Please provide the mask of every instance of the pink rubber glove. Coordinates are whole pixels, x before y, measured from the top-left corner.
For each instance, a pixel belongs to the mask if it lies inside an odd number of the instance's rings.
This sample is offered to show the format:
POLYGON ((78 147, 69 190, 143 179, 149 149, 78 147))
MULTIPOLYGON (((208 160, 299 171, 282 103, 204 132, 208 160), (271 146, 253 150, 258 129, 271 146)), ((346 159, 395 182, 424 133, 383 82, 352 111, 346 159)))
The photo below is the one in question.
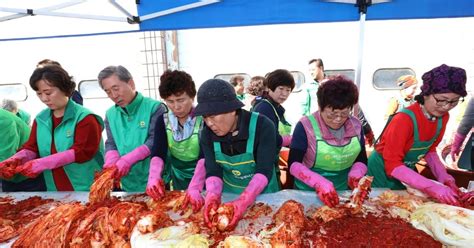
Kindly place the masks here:
POLYGON ((427 165, 430 169, 433 174, 439 182, 440 182, 451 188, 458 196, 460 192, 460 191, 458 187, 456 185, 454 177, 448 174, 446 168, 439 158, 439 157, 436 152, 428 152, 424 157, 427 163, 427 165))
POLYGON ((462 205, 466 207, 467 208, 474 205, 474 191, 469 191, 471 192, 463 193, 462 194, 461 199, 462 205))
POLYGON ((192 208, 195 213, 201 209, 204 204, 204 199, 201 194, 204 186, 206 173, 205 166, 205 159, 201 159, 197 162, 194 174, 186 191, 186 195, 183 204, 183 209, 187 208, 190 203, 192 208))
POLYGON ((450 154, 453 161, 457 160, 457 158, 459 155, 461 147, 466 137, 467 136, 459 133, 455 133, 453 142, 451 146, 451 150, 450 154))
POLYGON ((118 170, 118 173, 116 174, 116 178, 120 178, 128 174, 132 166, 139 161, 144 159, 150 155, 150 151, 148 147, 145 145, 141 145, 130 152, 121 157, 115 164, 118 170))
POLYGON ((226 230, 230 231, 234 229, 237 225, 240 220, 243 216, 248 207, 254 203, 256 198, 264 189, 268 183, 268 179, 262 174, 258 173, 253 176, 251 180, 245 189, 241 194, 238 199, 225 204, 226 205, 232 205, 234 209, 234 213, 233 217, 226 230))
POLYGON ((116 162, 120 159, 120 155, 118 151, 116 150, 110 150, 106 152, 105 156, 105 160, 103 168, 108 168, 113 167, 116 162))
POLYGON ((37 155, 35 152, 25 149, 23 149, 18 152, 9 158, 0 163, 0 177, 6 179, 11 179, 16 173, 17 167, 37 157, 37 155))
POLYGON ((75 160, 75 153, 73 149, 70 149, 65 151, 56 153, 42 158, 31 160, 22 165, 17 168, 17 172, 27 177, 33 178, 37 176, 42 172, 46 170, 50 170, 64 166, 73 163, 75 160))
POLYGON ((223 183, 222 179, 218 177, 213 176, 206 179, 206 194, 204 206, 204 218, 205 222, 209 228, 212 228, 212 222, 211 224, 210 214, 211 210, 217 211, 217 210, 221 203, 221 199, 223 187, 223 183))
POLYGON ((147 185, 146 190, 146 194, 154 199, 159 199, 165 195, 165 188, 164 183, 162 179, 162 172, 164 167, 164 163, 162 159, 159 157, 155 156, 151 158, 150 164, 149 173, 147 185))
POLYGON ((357 163, 354 163, 348 175, 348 186, 352 189, 356 188, 358 185, 358 183, 362 177, 366 175, 367 171, 367 167, 364 163, 360 162, 355 162, 357 163))
POLYGON ((442 203, 458 206, 460 205, 456 194, 453 190, 446 186, 432 181, 424 177, 413 170, 409 168, 404 165, 400 165, 393 170, 391 176, 403 182, 412 187, 422 191, 423 192, 442 203))
POLYGON ((297 162, 293 162, 290 168, 290 173, 295 177, 309 186, 315 189, 321 201, 326 205, 330 207, 334 207, 339 204, 339 198, 337 193, 334 187, 332 182, 319 175, 318 173, 312 171, 301 163, 297 162))
POLYGON ((292 135, 285 135, 283 136, 282 137, 282 145, 280 146, 285 147, 289 147, 291 143, 292 139, 292 135))

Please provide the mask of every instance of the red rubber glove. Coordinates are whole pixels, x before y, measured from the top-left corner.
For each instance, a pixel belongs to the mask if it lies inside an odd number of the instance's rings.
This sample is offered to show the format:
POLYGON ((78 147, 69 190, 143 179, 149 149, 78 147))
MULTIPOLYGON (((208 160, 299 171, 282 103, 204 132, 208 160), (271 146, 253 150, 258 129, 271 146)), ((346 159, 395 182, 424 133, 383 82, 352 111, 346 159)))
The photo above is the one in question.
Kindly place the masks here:
POLYGON ((374 134, 371 130, 369 133, 365 134, 365 141, 367 145, 372 146, 374 145, 375 139, 374 134))

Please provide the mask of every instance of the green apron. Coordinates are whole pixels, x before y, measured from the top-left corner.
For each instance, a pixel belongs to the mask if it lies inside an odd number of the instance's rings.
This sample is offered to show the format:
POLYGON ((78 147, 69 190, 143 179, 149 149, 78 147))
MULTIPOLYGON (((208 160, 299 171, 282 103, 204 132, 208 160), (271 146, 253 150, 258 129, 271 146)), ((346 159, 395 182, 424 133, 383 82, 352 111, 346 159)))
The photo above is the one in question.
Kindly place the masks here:
MULTIPOLYGON (((75 129, 78 123, 84 119, 87 115, 94 115, 103 129, 104 124, 101 117, 95 115, 89 110, 77 104, 70 99, 65 110, 63 118, 60 124, 53 131, 52 112, 49 108, 40 112, 36 118, 37 128, 37 143, 39 151, 39 157, 45 157, 51 155, 51 147, 53 135, 54 135, 54 143, 58 153, 68 150, 73 146, 74 142, 75 129)), ((89 191, 91 185, 94 179, 94 175, 96 171, 100 171, 104 162, 103 158, 104 152, 103 142, 101 141, 98 151, 91 160, 81 163, 72 163, 64 166, 63 168, 73 187, 74 191, 89 191)), ((51 170, 45 170, 43 173, 45 180, 47 191, 57 191, 51 170)))
POLYGON ((167 132, 168 148, 169 154, 167 158, 167 168, 169 168, 173 190, 186 190, 193 176, 199 156, 200 149, 199 144, 199 132, 202 121, 202 116, 197 116, 195 122, 193 132, 191 136, 181 141, 174 141, 173 134, 169 120, 167 123, 167 132))
MULTIPOLYGON (((414 141, 413 145, 404 157, 403 162, 406 166, 416 171, 416 164, 429 150, 431 146, 439 136, 442 125, 442 118, 438 118, 437 125, 436 133, 430 140, 426 141, 420 141, 419 137, 418 126, 414 113, 410 110, 406 109, 403 109, 399 112, 403 113, 408 114, 412 120, 414 127, 414 141)), ((383 157, 374 149, 370 156, 368 160, 368 175, 375 177, 372 183, 373 187, 384 188, 388 188, 396 190, 406 189, 406 187, 398 180, 394 178, 389 178, 386 174, 383 157)), ((391 120, 389 118, 389 123, 391 120)))
POLYGON ((271 103, 271 102, 266 99, 263 99, 263 101, 267 102, 272 108, 275 114, 275 115, 278 119, 278 133, 282 136, 291 134, 291 130, 292 126, 285 120, 280 119, 280 118, 275 108, 271 103))
MULTIPOLYGON (((114 106, 107 110, 106 116, 110 126, 110 129, 119 153, 122 156, 132 151, 136 148, 144 144, 148 138, 148 132, 151 118, 153 114, 158 108, 161 102, 145 97, 141 93, 137 93, 137 95, 133 101, 123 109, 119 106, 114 106)), ((150 157, 148 157, 134 164, 128 174, 121 179, 121 188, 128 192, 144 192, 148 181, 150 157)))
MULTIPOLYGON (((312 125, 314 131, 317 144, 317 150, 315 153, 314 165, 310 169, 315 172, 324 177, 332 182, 336 190, 348 190, 348 174, 354 162, 361 150, 360 142, 357 136, 352 137, 349 143, 343 146, 337 146, 329 145, 322 137, 318 123, 313 115, 309 115, 308 118, 312 125)), ((295 178, 295 185, 297 189, 306 190, 315 190, 303 182, 295 178)))
MULTIPOLYGON (((255 137, 256 125, 259 113, 253 112, 252 111, 249 126, 249 136, 246 147, 246 152, 242 154, 231 156, 222 153, 220 142, 215 142, 213 143, 216 161, 223 169, 224 192, 236 193, 238 194, 242 193, 247 186, 254 175, 255 174, 256 166, 253 153, 255 137)), ((279 189, 279 185, 276 176, 275 170, 273 170, 271 179, 268 183, 263 192, 264 193, 268 193, 277 192, 279 189)))

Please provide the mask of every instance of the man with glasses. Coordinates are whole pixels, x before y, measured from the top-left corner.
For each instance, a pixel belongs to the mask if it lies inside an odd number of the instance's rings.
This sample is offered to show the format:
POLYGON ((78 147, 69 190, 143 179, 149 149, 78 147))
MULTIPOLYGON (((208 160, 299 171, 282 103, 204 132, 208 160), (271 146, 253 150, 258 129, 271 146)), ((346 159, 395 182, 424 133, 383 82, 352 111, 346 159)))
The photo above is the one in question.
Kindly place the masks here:
POLYGON ((331 207, 338 205, 339 199, 336 190, 342 190, 353 189, 367 172, 367 158, 365 147, 364 133, 360 121, 352 115, 352 110, 358 101, 358 88, 352 81, 340 76, 329 79, 319 87, 317 94, 319 110, 308 116, 303 117, 296 125, 293 135, 289 158, 290 172, 296 179, 294 188, 304 190, 315 190, 323 203, 331 207))
POLYGON ((405 189, 406 185, 419 190, 440 202, 452 205, 459 205, 459 191, 454 179, 447 171, 437 154, 436 149, 444 134, 449 117, 449 111, 457 105, 467 95, 466 88, 466 71, 461 68, 448 66, 444 64, 425 73, 422 77, 423 83, 420 94, 415 97, 416 103, 404 109, 394 116, 383 131, 380 140, 375 146, 375 150, 369 157, 368 174, 374 176, 373 186, 395 189, 405 189), (439 183, 429 180, 416 172, 415 164, 423 157, 439 183))

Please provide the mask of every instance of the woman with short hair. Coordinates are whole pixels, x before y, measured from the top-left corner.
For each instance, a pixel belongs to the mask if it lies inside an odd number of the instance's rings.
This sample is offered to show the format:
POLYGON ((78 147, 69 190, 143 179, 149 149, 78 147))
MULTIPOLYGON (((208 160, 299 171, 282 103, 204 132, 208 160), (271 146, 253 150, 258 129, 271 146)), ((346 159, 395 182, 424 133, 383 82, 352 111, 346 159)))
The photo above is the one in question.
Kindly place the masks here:
POLYGON ((352 81, 340 76, 327 78, 329 79, 321 84, 317 93, 319 110, 308 116, 303 117, 297 124, 294 131, 289 156, 290 172, 296 179, 294 188, 304 190, 315 190, 323 203, 331 207, 335 206, 340 202, 336 190, 345 190, 356 187, 358 182, 366 173, 367 158, 365 148, 364 134, 359 120, 352 115, 353 106, 358 103, 358 88, 352 81))
POLYGON ((48 107, 39 113, 34 120, 30 137, 23 147, 8 161, 21 164, 16 170, 21 174, 31 178, 44 177, 47 191, 88 191, 93 181, 95 172, 101 170, 103 163, 103 147, 101 137, 103 126, 102 118, 94 114, 89 110, 71 100, 71 96, 75 88, 75 84, 69 75, 62 67, 55 65, 49 65, 35 69, 30 78, 30 85, 40 100, 48 107))

